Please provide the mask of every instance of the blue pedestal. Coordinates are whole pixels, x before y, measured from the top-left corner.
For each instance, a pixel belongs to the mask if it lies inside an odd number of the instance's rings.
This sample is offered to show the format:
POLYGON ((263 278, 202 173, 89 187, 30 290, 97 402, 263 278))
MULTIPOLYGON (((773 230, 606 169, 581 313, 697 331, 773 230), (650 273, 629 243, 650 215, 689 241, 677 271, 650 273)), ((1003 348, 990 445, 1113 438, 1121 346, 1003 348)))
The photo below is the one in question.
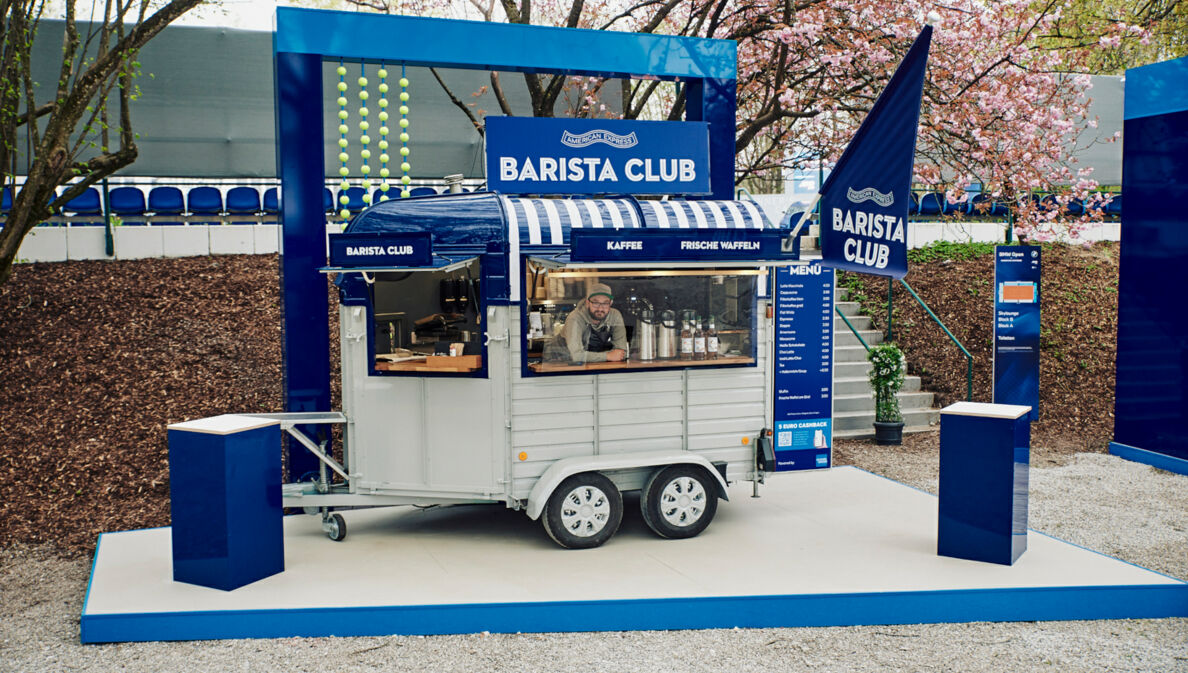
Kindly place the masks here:
POLYGON ((284 570, 281 492, 281 432, 278 421, 245 416, 226 415, 169 425, 173 580, 229 591, 284 570))
POLYGON ((957 558, 1011 565, 1020 557, 1027 547, 1028 482, 1030 427, 1027 417, 1031 407, 1025 406, 960 402, 941 410, 938 537, 937 554, 957 558))

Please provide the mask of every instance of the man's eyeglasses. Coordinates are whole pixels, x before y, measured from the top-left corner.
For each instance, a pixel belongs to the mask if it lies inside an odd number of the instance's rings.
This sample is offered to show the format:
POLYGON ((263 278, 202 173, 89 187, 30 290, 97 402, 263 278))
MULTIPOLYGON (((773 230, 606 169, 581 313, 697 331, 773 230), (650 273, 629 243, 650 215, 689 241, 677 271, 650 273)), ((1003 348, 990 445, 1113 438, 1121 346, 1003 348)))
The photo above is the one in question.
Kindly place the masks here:
POLYGON ((607 308, 612 305, 612 301, 608 299, 600 300, 592 299, 588 299, 588 301, 591 305, 602 308, 607 308))

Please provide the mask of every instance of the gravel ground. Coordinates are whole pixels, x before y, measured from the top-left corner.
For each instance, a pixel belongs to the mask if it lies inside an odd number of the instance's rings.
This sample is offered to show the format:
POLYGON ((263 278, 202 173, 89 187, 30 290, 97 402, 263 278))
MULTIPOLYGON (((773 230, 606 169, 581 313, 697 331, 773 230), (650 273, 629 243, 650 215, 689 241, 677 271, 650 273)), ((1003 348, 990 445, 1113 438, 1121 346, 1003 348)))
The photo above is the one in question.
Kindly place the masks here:
MULTIPOLYGON (((40 548, 14 548, 0 553, 0 671, 433 671, 948 671, 1000 673, 1004 671, 1117 671, 1188 672, 1188 619, 1094 621, 1090 622, 990 623, 819 628, 507 635, 489 634, 431 637, 317 638, 80 646, 77 629, 89 570, 88 559, 61 559, 40 548)), ((1100 454, 1079 454, 1060 465, 1031 469, 1031 527, 1177 577, 1188 578, 1188 478, 1100 454)), ((937 482, 935 450, 888 448, 854 442, 844 454, 861 467, 935 493, 937 482)))

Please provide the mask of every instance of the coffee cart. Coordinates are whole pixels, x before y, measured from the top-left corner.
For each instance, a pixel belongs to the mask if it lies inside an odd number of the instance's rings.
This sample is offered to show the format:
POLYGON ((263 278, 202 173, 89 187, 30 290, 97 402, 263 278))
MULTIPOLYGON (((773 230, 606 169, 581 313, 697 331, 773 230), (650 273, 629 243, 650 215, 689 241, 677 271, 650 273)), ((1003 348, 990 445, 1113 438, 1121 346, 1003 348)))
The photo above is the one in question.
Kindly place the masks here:
POLYGON ((325 421, 344 424, 341 463, 303 434, 297 421, 283 425, 322 461, 319 479, 284 485, 283 505, 321 514, 327 535, 339 541, 347 532, 339 509, 362 506, 503 503, 541 521, 550 537, 566 548, 595 547, 612 537, 623 516, 623 491, 639 491, 643 519, 662 538, 694 537, 708 525, 732 481, 760 482, 771 468, 773 322, 770 310, 773 266, 804 264, 754 203, 747 201, 519 198, 484 192, 383 201, 359 213, 341 234, 330 235, 328 273, 334 273, 340 300, 342 414, 327 414, 325 421), (553 357, 566 319, 581 308, 594 284, 609 287, 627 334, 626 359, 616 362, 553 357), (682 320, 693 334, 713 317, 718 349, 684 355, 672 342, 682 320))

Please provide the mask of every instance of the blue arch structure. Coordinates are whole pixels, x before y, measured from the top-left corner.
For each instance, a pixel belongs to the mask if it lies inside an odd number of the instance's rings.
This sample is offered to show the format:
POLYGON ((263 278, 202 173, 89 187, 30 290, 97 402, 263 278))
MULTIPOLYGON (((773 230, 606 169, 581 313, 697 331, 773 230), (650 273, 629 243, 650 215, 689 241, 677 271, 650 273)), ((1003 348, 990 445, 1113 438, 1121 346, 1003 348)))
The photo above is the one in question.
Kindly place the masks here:
MULTIPOLYGON (((329 330, 326 281, 317 269, 326 263, 325 243, 322 62, 328 60, 591 76, 677 79, 686 84, 686 119, 709 122, 711 187, 713 199, 733 198, 737 60, 734 41, 697 38, 288 8, 277 8, 274 44, 278 173, 283 191, 281 272, 285 405, 287 412, 322 411, 330 409, 329 330)), ((316 458, 303 451, 290 454, 290 474, 295 478, 317 466, 316 458)))
POLYGON ((1110 445, 1111 454, 1188 475, 1188 315, 1168 304, 1167 298, 1177 296, 1188 283, 1188 225, 1183 218, 1188 198, 1188 57, 1128 70, 1125 82, 1123 180, 1122 195, 1127 206, 1123 215, 1119 278, 1114 440, 1110 445))

